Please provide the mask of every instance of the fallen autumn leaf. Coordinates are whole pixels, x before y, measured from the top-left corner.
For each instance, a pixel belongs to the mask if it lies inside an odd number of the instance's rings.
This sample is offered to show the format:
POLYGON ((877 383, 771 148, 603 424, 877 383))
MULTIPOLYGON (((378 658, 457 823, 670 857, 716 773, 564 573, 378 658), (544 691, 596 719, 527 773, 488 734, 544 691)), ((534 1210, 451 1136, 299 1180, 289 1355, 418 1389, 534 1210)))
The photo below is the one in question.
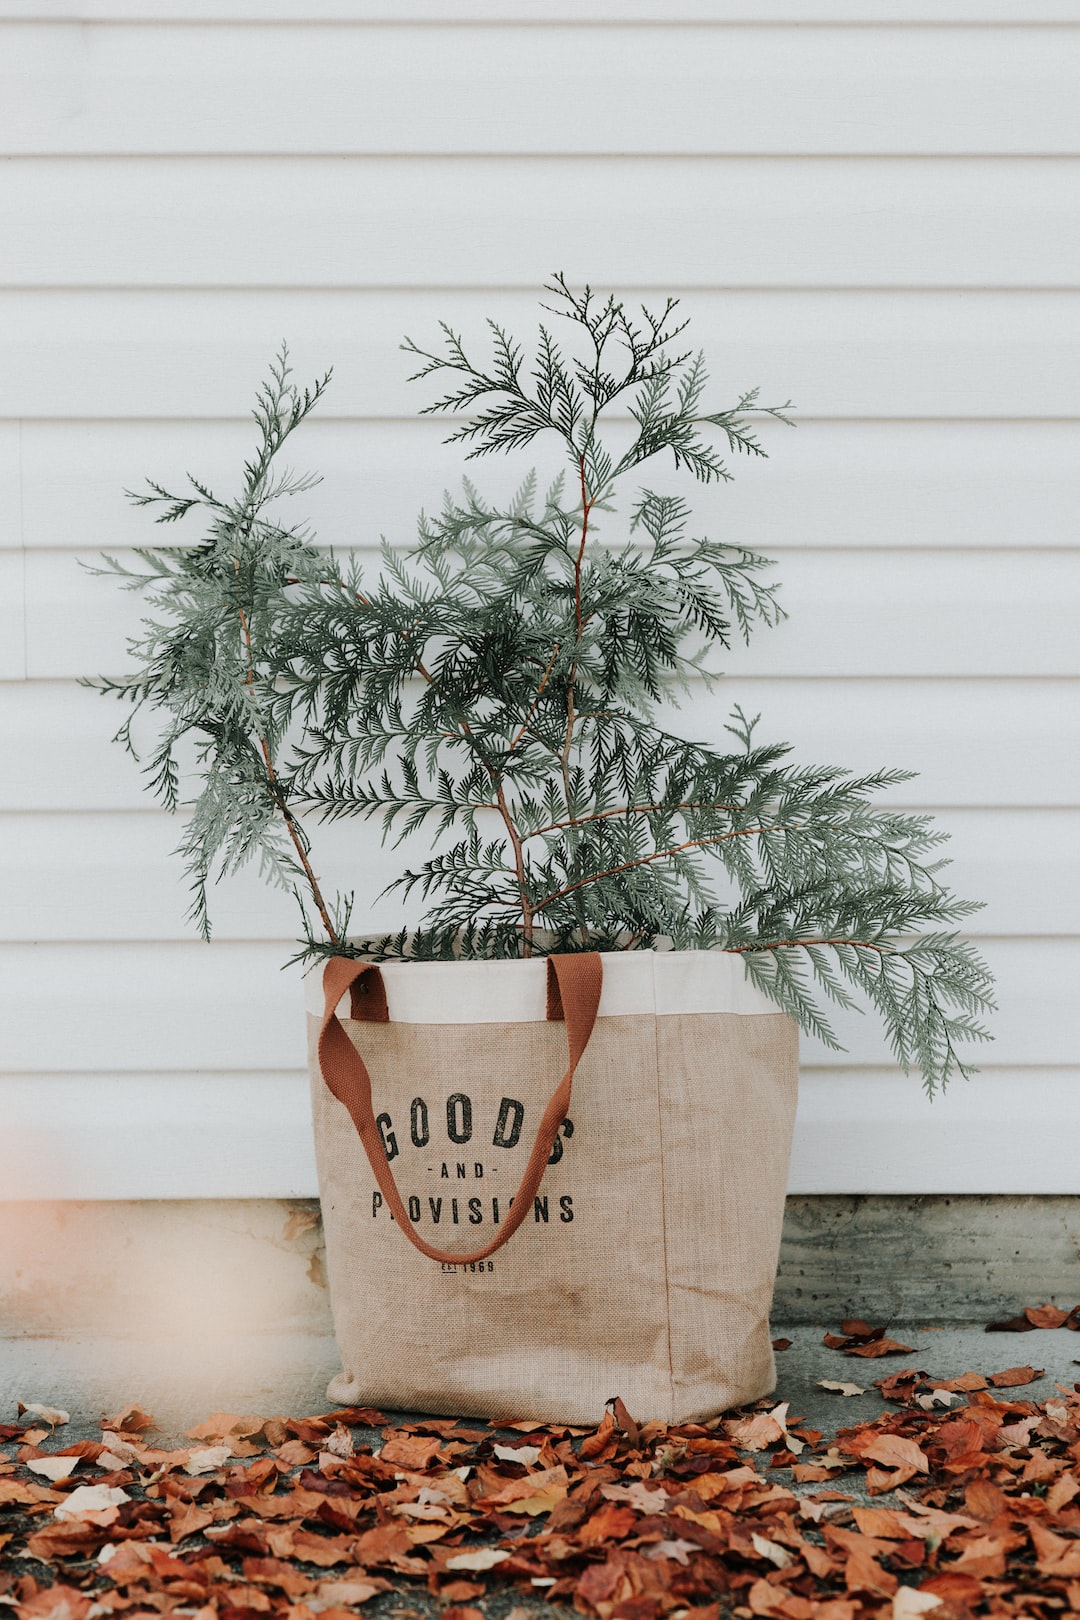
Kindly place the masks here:
POLYGON ((56 1520, 79 1520, 90 1514, 100 1514, 132 1499, 122 1488, 100 1484, 78 1486, 53 1510, 56 1520))

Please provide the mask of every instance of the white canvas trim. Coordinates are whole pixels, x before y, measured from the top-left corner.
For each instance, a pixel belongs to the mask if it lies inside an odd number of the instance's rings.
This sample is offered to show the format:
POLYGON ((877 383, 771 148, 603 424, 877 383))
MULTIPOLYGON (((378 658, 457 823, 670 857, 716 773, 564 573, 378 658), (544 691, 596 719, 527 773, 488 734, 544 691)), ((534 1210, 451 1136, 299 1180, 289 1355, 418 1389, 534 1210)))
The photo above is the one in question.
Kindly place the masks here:
MULTIPOLYGON (((546 962, 542 959, 489 962, 390 963, 381 965, 391 1022, 423 1024, 458 1024, 544 1021, 546 1016, 546 962)), ((750 1016, 775 1013, 779 1009, 748 980, 742 960, 729 952, 602 952, 604 974, 599 1016, 622 1016, 641 1012, 661 1016, 689 1013, 730 1013, 750 1016)), ((323 1010, 321 975, 315 971, 304 980, 307 1011, 321 1018, 323 1010)), ((339 1016, 348 1016, 348 997, 339 1004, 339 1016)))

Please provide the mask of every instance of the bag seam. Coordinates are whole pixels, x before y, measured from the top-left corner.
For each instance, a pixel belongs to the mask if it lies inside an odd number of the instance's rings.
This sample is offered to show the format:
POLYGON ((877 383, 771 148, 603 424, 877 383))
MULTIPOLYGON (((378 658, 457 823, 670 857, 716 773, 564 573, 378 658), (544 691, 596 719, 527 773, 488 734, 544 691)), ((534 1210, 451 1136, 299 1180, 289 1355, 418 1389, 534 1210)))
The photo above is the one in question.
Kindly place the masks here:
POLYGON ((670 1411, 669 1421, 675 1421, 676 1406, 672 1338, 672 1314, 671 1283, 668 1250, 668 1213, 666 1183, 666 1155, 664 1138, 663 1107, 659 1045, 659 1022, 656 1010, 656 975, 654 958, 653 967, 653 1018, 655 1085, 660 1161, 661 1228, 664 1265, 666 1328, 670 1411))

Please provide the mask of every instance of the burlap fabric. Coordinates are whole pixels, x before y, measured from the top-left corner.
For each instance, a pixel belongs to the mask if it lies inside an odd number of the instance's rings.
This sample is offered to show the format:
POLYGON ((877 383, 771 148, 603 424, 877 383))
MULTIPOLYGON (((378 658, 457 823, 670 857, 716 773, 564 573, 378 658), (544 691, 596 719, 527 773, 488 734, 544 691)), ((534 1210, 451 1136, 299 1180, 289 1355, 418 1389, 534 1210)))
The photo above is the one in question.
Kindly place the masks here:
POLYGON ((337 958, 326 965, 322 1007, 309 1006, 313 1109, 331 1296, 343 1371, 328 1387, 331 1400, 454 1415, 592 1423, 615 1394, 638 1420, 687 1421, 762 1396, 775 1384, 768 1318, 778 1251, 797 1086, 797 1028, 746 981, 740 959, 720 953, 631 952, 526 961, 369 965, 337 958), (531 1162, 537 1186, 518 1191, 531 1162))

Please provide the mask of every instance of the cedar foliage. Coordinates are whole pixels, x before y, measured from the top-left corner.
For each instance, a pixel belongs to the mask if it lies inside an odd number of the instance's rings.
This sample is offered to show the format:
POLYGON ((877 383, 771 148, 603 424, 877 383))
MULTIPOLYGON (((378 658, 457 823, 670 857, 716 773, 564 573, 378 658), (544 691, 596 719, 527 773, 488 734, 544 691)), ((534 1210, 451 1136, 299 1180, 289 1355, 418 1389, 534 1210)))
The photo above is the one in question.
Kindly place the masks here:
MULTIPOLYGON (((160 716, 160 737, 144 768, 150 789, 169 810, 180 807, 181 750, 199 783, 180 848, 193 886, 192 916, 208 938, 207 882, 255 858, 268 879, 293 889, 303 917, 300 959, 352 952, 385 960, 648 948, 658 944, 739 952, 754 983, 827 1045, 838 1046, 824 1006, 872 1005, 900 1064, 920 1069, 929 1092, 967 1069, 957 1045, 987 1038, 978 1016, 992 1005, 988 969, 951 927, 977 909, 942 884, 941 834, 928 818, 875 806, 873 798, 911 777, 894 769, 863 776, 791 763, 789 745, 757 741, 757 722, 734 710, 726 750, 676 735, 657 715, 695 685, 715 683, 715 655, 783 617, 765 557, 697 535, 684 497, 644 487, 629 496, 620 532, 617 499, 646 463, 667 456, 686 478, 707 485, 731 477, 724 455, 763 455, 752 417, 787 419, 788 407, 761 407, 753 390, 722 411, 706 411, 703 356, 682 348, 677 299, 633 317, 616 298, 574 291, 557 275, 544 310, 567 325, 542 324, 534 355, 489 321, 491 359, 480 365, 449 325, 431 349, 406 340, 420 379, 437 378, 446 390, 425 412, 449 414, 469 460, 555 441, 564 470, 543 489, 530 472, 510 502, 488 501, 471 482, 421 522, 411 551, 385 548, 374 580, 276 517, 280 501, 313 483, 276 469, 282 445, 318 402, 330 378, 299 391, 282 352, 256 402, 260 442, 236 500, 221 500, 195 478, 180 497, 153 483, 135 499, 168 524, 200 509, 210 526, 198 546, 143 550, 136 570, 108 563, 155 611, 131 646, 138 674, 92 683, 160 716), (426 829, 434 853, 391 886, 426 903, 420 929, 360 942, 348 936, 352 897, 324 897, 311 864, 302 817, 375 819, 392 843, 426 829)), ((118 735, 134 752, 130 717, 118 735)))

